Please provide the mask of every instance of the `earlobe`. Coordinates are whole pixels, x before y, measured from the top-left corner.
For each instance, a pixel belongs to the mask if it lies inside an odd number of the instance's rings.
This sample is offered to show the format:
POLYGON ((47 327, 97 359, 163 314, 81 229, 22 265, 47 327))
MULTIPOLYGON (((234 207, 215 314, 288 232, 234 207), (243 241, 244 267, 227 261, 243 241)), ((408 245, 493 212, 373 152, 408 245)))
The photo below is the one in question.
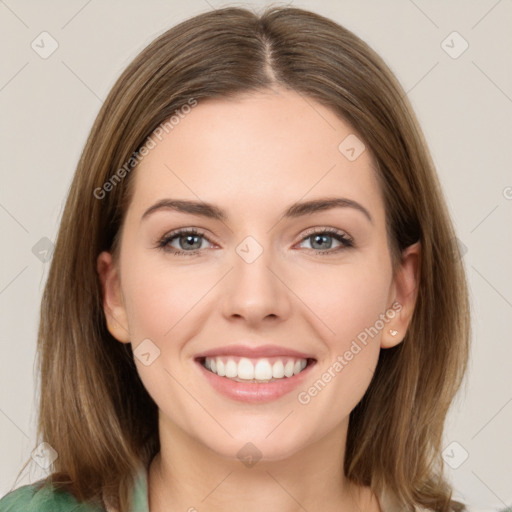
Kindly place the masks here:
POLYGON ((397 330, 398 329, 388 328, 383 334, 381 340, 381 348, 390 348, 395 346, 399 344, 403 341, 404 334, 397 330))
POLYGON ((421 245, 419 241, 405 249, 402 253, 401 262, 394 277, 390 295, 390 311, 394 311, 393 317, 384 330, 381 339, 381 348, 390 348, 395 346, 402 342, 405 336, 413 315, 415 307, 420 283, 421 266, 421 245))
POLYGON ((119 341, 125 343, 130 343, 130 338, 126 311, 121 291, 120 281, 118 269, 114 263, 110 252, 104 251, 97 257, 97 271, 101 282, 103 295, 103 305, 108 331, 119 341))

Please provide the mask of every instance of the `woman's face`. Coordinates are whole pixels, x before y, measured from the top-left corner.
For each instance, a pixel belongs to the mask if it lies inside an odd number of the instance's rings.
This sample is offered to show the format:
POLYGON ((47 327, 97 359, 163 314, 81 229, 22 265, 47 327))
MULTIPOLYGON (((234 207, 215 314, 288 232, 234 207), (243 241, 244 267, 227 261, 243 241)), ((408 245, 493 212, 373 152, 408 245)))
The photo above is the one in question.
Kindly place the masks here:
POLYGON ((393 276, 386 234, 384 205, 370 155, 349 125, 315 101, 282 89, 278 91, 241 96, 234 100, 201 100, 167 133, 163 133, 135 171, 134 195, 123 224, 119 265, 113 265, 109 253, 101 253, 97 264, 105 289, 105 307, 110 331, 122 342, 131 342, 139 375, 160 410, 160 427, 169 432, 178 432, 223 456, 234 457, 250 441, 267 460, 284 458, 327 436, 344 434, 350 413, 368 389, 381 349, 397 344, 403 338, 413 305, 414 275, 414 250, 405 258, 399 274, 393 276), (216 375, 202 365, 206 352, 214 359, 217 372, 237 372, 238 379, 216 375), (151 208, 163 201, 182 201, 186 208, 166 206, 151 208), (179 229, 195 229, 198 234, 175 235, 179 229), (304 369, 290 378, 281 374, 300 370, 307 363, 304 369), (320 205, 326 200, 340 201, 334 206, 320 205), (249 380, 255 371, 260 383, 249 380))

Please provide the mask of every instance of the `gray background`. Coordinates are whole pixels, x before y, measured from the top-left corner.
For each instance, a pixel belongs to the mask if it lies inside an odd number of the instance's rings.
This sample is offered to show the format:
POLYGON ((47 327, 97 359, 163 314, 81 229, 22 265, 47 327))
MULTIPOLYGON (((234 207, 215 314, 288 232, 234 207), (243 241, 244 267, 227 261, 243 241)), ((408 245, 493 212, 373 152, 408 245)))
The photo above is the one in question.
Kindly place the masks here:
MULTIPOLYGON (((512 505, 512 446, 510 435, 512 420, 511 344, 510 327, 512 316, 512 175, 510 166, 512 153, 512 68, 509 56, 512 45, 512 4, 510 0, 454 1, 399 0, 389 1, 294 1, 289 3, 315 11, 344 25, 368 42, 384 59, 402 83, 418 115, 434 159, 462 247, 470 285, 473 314, 473 347, 467 384, 450 413, 445 436, 446 471, 457 491, 456 496, 470 503, 473 511, 498 510, 512 505)), ((34 448, 37 392, 33 366, 40 299, 63 206, 79 155, 100 105, 122 70, 151 40, 176 23, 207 10, 236 4, 261 8, 266 2, 221 3, 215 0, 170 0, 134 1, 66 0, 48 2, 0 0, 1 67, 0 71, 1 145, 0 223, 3 243, 0 266, 0 310, 2 315, 0 371, 0 496, 11 488, 17 473, 34 448), (51 48, 53 38, 59 47, 45 59, 40 55, 51 48)), ((46 473, 38 468, 25 472, 17 484, 26 483, 46 473)))

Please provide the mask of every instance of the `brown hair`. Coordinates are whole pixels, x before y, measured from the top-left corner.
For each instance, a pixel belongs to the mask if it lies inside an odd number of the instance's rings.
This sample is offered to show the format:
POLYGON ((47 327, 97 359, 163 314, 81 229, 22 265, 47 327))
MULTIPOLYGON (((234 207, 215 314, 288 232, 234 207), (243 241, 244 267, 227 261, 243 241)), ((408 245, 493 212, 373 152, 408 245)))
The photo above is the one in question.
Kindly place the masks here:
POLYGON ((374 377, 362 400, 351 413, 344 466, 348 479, 372 487, 373 491, 389 490, 404 506, 419 505, 439 511, 463 510, 463 505, 451 500, 452 492, 443 475, 441 451, 443 427, 448 408, 460 386, 466 368, 470 330, 468 296, 465 273, 455 242, 455 233, 426 143, 405 93, 382 59, 365 43, 342 26, 315 13, 296 8, 270 7, 260 16, 246 9, 232 7, 204 13, 178 24, 157 38, 135 58, 116 82, 97 116, 78 164, 65 207, 42 302, 38 342, 41 389, 38 436, 59 452, 48 482, 67 488, 80 500, 101 503, 102 497, 109 496, 112 504, 122 512, 128 511, 134 474, 141 462, 147 466, 159 449, 157 407, 141 383, 134 364, 130 344, 119 343, 107 330, 96 260, 101 251, 118 249, 118 236, 132 192, 129 187, 135 170, 125 168, 153 131, 192 98, 223 98, 279 86, 291 89, 330 108, 357 131, 373 155, 386 207, 387 230, 395 269, 402 250, 419 240, 422 248, 418 296, 412 320, 404 341, 393 348, 382 350, 374 377), (111 180, 121 167, 126 170, 121 179, 111 180), (110 180, 109 193, 97 193, 110 180))

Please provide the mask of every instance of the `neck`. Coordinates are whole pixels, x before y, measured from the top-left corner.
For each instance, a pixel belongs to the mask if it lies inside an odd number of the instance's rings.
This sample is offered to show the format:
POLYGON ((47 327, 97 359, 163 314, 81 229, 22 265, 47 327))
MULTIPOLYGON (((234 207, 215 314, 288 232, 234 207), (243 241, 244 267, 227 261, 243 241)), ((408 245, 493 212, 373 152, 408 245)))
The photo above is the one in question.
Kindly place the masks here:
POLYGON ((259 512, 263 510, 279 510, 283 512, 296 512, 300 510, 322 510, 326 512, 364 510, 368 512, 380 512, 378 502, 369 488, 357 486, 345 477, 343 470, 347 424, 284 459, 278 460, 260 460, 253 465, 245 465, 240 460, 223 457, 189 436, 175 425, 171 426, 160 422, 160 438, 161 450, 152 461, 149 470, 148 487, 150 512, 199 511, 219 512, 234 509, 242 509, 247 512, 259 512))

